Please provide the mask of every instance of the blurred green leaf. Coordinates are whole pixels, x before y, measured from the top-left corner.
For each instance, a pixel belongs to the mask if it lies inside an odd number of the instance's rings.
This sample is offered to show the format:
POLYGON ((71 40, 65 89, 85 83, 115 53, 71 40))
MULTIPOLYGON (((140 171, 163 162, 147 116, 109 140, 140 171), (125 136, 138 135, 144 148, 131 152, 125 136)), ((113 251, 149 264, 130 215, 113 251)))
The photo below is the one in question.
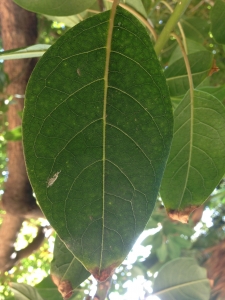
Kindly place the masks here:
MULTIPOLYGON (((187 54, 190 54, 201 51, 206 51, 206 48, 200 44, 200 43, 193 40, 187 38, 186 40, 187 48, 187 54)), ((183 55, 179 45, 177 45, 177 46, 173 52, 171 56, 168 64, 170 65, 176 61, 181 58, 183 58, 183 55)))
POLYGON ((68 16, 56 16, 44 15, 47 19, 53 21, 65 24, 65 26, 72 27, 79 23, 84 19, 85 19, 88 14, 87 10, 79 14, 68 16))
MULTIPOLYGON (((64 23, 66 26, 71 27, 72 27, 89 17, 90 17, 96 14, 96 13, 91 12, 88 10, 84 10, 78 14, 67 16, 55 16, 45 15, 45 16, 47 19, 61 23, 64 23)), ((89 7, 92 10, 96 12, 100 11, 99 10, 99 6, 96 0, 93 5, 89 7)))
POLYGON ((176 225, 170 220, 167 219, 163 222, 162 227, 162 231, 165 236, 167 236, 167 235, 176 233, 176 227, 175 227, 176 225))
POLYGON ((181 20, 181 24, 185 33, 186 38, 193 40, 199 43, 204 44, 204 43, 208 37, 208 33, 210 29, 210 26, 206 19, 204 19, 197 17, 188 17, 186 18, 182 18, 181 20))
POLYGON ((152 245, 154 249, 159 248, 161 245, 163 241, 163 235, 161 230, 152 235, 147 236, 142 242, 142 245, 145 246, 152 245))
POLYGON ((4 139, 8 141, 17 141, 22 140, 22 133, 21 126, 19 126, 9 131, 5 131, 7 132, 4 134, 4 139))
POLYGON ((154 282, 153 289, 153 294, 159 296, 161 300, 188 300, 192 299, 197 300, 204 300, 209 299, 210 295, 210 286, 205 269, 198 266, 196 261, 191 258, 179 258, 169 262, 162 267, 159 273, 154 282))
POLYGON ((148 222, 145 227, 146 231, 148 229, 157 228, 158 226, 158 224, 159 222, 155 220, 151 217, 150 218, 148 222))
POLYGON ((192 245, 192 243, 190 239, 187 239, 183 237, 179 236, 168 236, 168 238, 171 242, 172 240, 172 243, 175 243, 179 245, 181 249, 190 249, 192 245))
POLYGON ((65 16, 77 14, 83 11, 91 6, 95 1, 96 0, 75 0, 77 1, 71 0, 64 1, 58 0, 47 0, 49 1, 37 0, 33 1, 27 0, 14 0, 15 3, 27 10, 42 14, 44 14, 56 16, 65 16))
POLYGON ((8 104, 7 106, 2 100, 0 103, 0 112, 4 112, 3 113, 7 112, 9 107, 8 108, 8 104))
POLYGON ((43 299, 39 294, 35 288, 24 283, 18 283, 12 282, 10 285, 15 297, 15 300, 43 300, 43 299))
POLYGON ((0 52, 0 59, 4 60, 19 59, 27 58, 38 57, 42 56, 51 45, 43 44, 36 44, 38 45, 34 45, 27 47, 14 49, 0 52))
POLYGON ((43 299, 48 300, 62 300, 62 296, 61 295, 58 291, 57 287, 56 286, 52 281, 51 276, 47 276, 47 277, 43 279, 40 283, 35 286, 35 287, 38 292, 43 298, 43 299))
POLYGON ((76 296, 77 292, 73 292, 76 288, 78 286, 86 279, 91 275, 84 267, 73 255, 66 247, 64 243, 60 239, 57 235, 56 237, 54 251, 54 255, 53 260, 51 264, 51 271, 52 279, 57 286, 60 293, 62 294, 63 298, 73 293, 73 296, 76 296))
POLYGON ((167 244, 168 254, 171 259, 174 259, 180 256, 181 251, 181 247, 180 246, 175 240, 170 237, 169 236, 167 244))
POLYGON ((176 234, 179 233, 185 235, 183 236, 188 236, 188 237, 192 236, 195 232, 195 230, 189 225, 191 224, 183 224, 179 222, 180 223, 174 223, 175 228, 175 232, 176 234))
POLYGON ((141 244, 144 246, 152 245, 153 241, 153 239, 154 235, 150 235, 148 236, 143 240, 141 244))
MULTIPOLYGON (((189 82, 186 67, 183 58, 180 58, 170 65, 165 71, 165 75, 167 79, 167 83, 169 87, 170 94, 173 98, 175 96, 184 95, 189 89, 189 82)), ((199 85, 202 80, 207 77, 212 66, 213 58, 213 54, 208 51, 199 51, 188 55, 189 62, 190 64, 193 82, 195 87, 199 85)))
POLYGON ((215 87, 211 86, 207 86, 197 87, 197 89, 210 94, 217 98, 218 100, 223 101, 225 100, 225 85, 221 85, 223 86, 215 87))
POLYGON ((225 36, 224 32, 225 24, 225 2, 222 0, 216 0, 214 5, 211 11, 211 30, 214 38, 217 43, 221 44, 225 44, 225 36))
POLYGON ((123 3, 129 6, 134 9, 144 17, 147 18, 147 14, 144 6, 141 0, 122 0, 121 3, 123 3))
POLYGON ((163 234, 161 230, 159 232, 155 233, 152 237, 152 242, 151 246, 152 245, 154 250, 160 247, 163 242, 163 234))
MULTIPOLYGON (((47 276, 47 277, 43 279, 40 283, 35 286, 35 287, 38 292, 43 298, 45 300, 62 300, 62 296, 59 292, 56 285, 53 282, 51 278, 51 276, 47 276)), ((70 297, 70 300, 76 300, 77 296, 80 293, 76 291, 77 292, 74 292, 72 297, 70 297)), ((83 297, 83 293, 81 293, 82 295, 83 297)))
MULTIPOLYGON (((4 71, 3 67, 3 63, 0 62, 0 92, 2 92, 4 88, 9 82, 8 76, 7 75, 4 71)), ((1 104, 0 106, 0 111, 1 109, 1 104)), ((1 55, 1 51, 0 53, 1 55)), ((1 60, 1 56, 0 58, 1 60)))
POLYGON ((156 249, 156 254, 160 262, 165 262, 166 259, 168 254, 167 249, 165 242, 163 242, 160 247, 156 249))

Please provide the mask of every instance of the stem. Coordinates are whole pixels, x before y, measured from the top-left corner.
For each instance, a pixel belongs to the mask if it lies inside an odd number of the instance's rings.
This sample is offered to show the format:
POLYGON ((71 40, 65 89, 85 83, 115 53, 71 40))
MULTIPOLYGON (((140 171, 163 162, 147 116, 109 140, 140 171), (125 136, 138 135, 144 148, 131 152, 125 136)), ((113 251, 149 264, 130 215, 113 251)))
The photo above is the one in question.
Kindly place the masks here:
POLYGON ((102 282, 98 282, 96 294, 94 297, 94 300, 96 299, 101 300, 105 300, 107 298, 108 292, 110 288, 112 279, 112 276, 110 276, 106 281, 102 282))
MULTIPOLYGON (((188 54, 187 43, 186 44, 186 39, 182 26, 180 22, 178 22, 177 25, 180 31, 182 37, 184 48, 187 54, 188 54)), ((173 10, 171 6, 165 1, 161 1, 161 3, 165 5, 170 11, 172 14, 173 12, 173 10)))
MULTIPOLYGON (((157 35, 154 29, 150 23, 140 14, 137 11, 125 4, 119 3, 119 7, 120 6, 127 10, 128 11, 141 21, 148 29, 152 35, 155 41, 157 40, 157 35)), ((113 2, 113 0, 106 0, 109 2, 113 2)))
POLYGON ((182 43, 180 39, 175 33, 171 33, 171 34, 177 41, 179 45, 182 52, 186 68, 188 76, 189 83, 190 89, 190 93, 191 103, 193 103, 194 95, 194 87, 193 83, 191 70, 189 62, 188 57, 182 43))
MULTIPOLYGON (((194 122, 193 124, 194 112, 194 87, 193 82, 190 65, 189 62, 188 57, 186 53, 182 43, 180 39, 176 34, 172 33, 171 35, 175 37, 181 49, 185 63, 187 71, 190 89, 190 115, 191 113, 190 122, 191 122, 190 129, 190 142, 189 155, 189 159, 187 171, 187 174, 185 182, 185 186, 187 185, 188 177, 189 172, 190 172, 192 154, 193 136, 193 130, 194 122)), ((178 209, 178 219, 183 222, 186 222, 186 220, 182 221, 182 216, 180 216, 180 209, 181 201, 180 201, 178 209)), ((184 188, 182 195, 181 199, 182 199, 184 195, 185 190, 184 188)))
POLYGON ((169 39, 171 33, 186 10, 191 0, 181 0, 177 5, 162 31, 155 45, 155 51, 157 55, 158 56, 165 45, 169 39))

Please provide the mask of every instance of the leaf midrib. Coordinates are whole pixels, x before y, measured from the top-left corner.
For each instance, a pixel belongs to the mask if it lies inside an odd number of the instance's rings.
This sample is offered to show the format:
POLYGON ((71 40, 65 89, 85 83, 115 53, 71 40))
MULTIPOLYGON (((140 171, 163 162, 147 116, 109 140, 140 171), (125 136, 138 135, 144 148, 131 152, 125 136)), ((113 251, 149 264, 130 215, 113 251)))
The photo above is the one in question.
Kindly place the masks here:
POLYGON ((178 211, 179 211, 182 203, 183 199, 187 186, 187 185, 189 178, 190 169, 192 160, 193 144, 193 135, 194 129, 193 131, 194 121, 194 90, 191 91, 192 87, 191 85, 190 87, 190 92, 189 90, 190 100, 190 140, 189 149, 189 153, 188 158, 189 156, 188 164, 185 181, 184 186, 181 197, 179 203, 178 211))
MULTIPOLYGON (((188 74, 183 74, 185 75, 180 75, 166 78, 166 80, 167 82, 173 80, 184 78, 187 78, 188 76, 188 74)), ((205 69, 207 70, 204 70, 200 72, 193 73, 192 76, 195 77, 195 76, 204 74, 205 72, 209 70, 210 69, 205 69)))
POLYGON ((109 84, 108 83, 109 65, 111 49, 112 37, 114 22, 116 11, 117 6, 119 2, 119 0, 114 0, 110 15, 108 33, 107 37, 106 48, 106 60, 104 76, 105 85, 104 86, 104 90, 103 111, 103 159, 102 157, 103 163, 103 195, 102 193, 103 201, 102 222, 103 222, 102 233, 101 250, 100 261, 99 270, 99 274, 102 267, 103 254, 104 234, 104 221, 105 201, 105 172, 106 152, 106 114, 107 100, 108 88, 109 84))
POLYGON ((176 285, 172 287, 166 288, 158 292, 153 293, 153 295, 159 295, 170 292, 170 291, 172 292, 173 290, 180 289, 180 288, 196 284, 206 281, 207 283, 208 279, 204 278, 202 279, 191 281, 184 283, 176 285))

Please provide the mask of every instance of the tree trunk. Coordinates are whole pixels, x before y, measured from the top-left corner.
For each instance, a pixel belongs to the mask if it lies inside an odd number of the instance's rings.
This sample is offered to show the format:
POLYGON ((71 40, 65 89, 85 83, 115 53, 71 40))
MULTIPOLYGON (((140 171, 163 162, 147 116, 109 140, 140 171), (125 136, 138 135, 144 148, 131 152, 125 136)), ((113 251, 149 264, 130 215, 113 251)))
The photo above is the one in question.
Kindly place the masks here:
MULTIPOLYGON (((14 251, 14 243, 19 230, 25 217, 44 217, 33 196, 32 189, 27 176, 23 154, 22 141, 11 141, 7 144, 8 170, 8 179, 5 185, 5 191, 2 197, 1 207, 6 210, 6 214, 3 219, 3 223, 0 229, 0 270, 4 270, 11 260, 10 256, 14 251)), ((37 22, 36 15, 23 9, 18 6, 11 0, 0 0, 0 18, 1 34, 4 50, 28 46, 35 44, 37 36, 37 22)), ((10 60, 4 62, 4 70, 8 75, 10 81, 5 93, 12 97, 7 114, 9 130, 21 125, 21 119, 18 113, 23 110, 24 102, 24 96, 27 83, 31 73, 36 63, 36 59, 22 59, 18 60, 10 60)))

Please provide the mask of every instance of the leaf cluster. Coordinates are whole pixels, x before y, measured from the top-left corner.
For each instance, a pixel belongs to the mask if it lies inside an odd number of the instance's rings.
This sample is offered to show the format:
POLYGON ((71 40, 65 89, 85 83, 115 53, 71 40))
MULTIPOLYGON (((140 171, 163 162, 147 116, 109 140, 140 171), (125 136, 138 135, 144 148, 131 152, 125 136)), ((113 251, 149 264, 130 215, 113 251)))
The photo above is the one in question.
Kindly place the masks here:
MULTIPOLYGON (((218 67, 224 70, 224 37, 221 30, 224 26, 224 1, 217 0, 213 8, 205 1, 200 8, 197 1, 181 1, 182 11, 176 6, 163 2, 137 1, 131 0, 111 5, 110 1, 101 2, 111 11, 102 12, 96 1, 69 1, 62 7, 60 1, 53 7, 50 2, 15 0, 21 7, 46 15, 57 28, 55 37, 45 40, 50 31, 49 26, 40 39, 50 44, 55 41, 51 47, 40 45, 4 52, 0 56, 5 59, 42 56, 31 77, 27 88, 25 108, 23 116, 23 140, 28 173, 35 193, 46 216, 58 234, 56 241, 52 266, 52 278, 64 298, 69 298, 80 283, 91 275, 102 282, 110 276, 116 267, 120 265, 147 224, 147 228, 157 228, 157 232, 147 237, 142 245, 152 245, 151 254, 144 262, 146 268, 154 273, 162 266, 154 286, 154 294, 161 294, 178 299, 181 292, 184 298, 206 299, 209 295, 209 286, 205 273, 194 261, 187 258, 177 259, 191 248, 198 249, 202 236, 193 245, 191 238, 194 232, 191 226, 186 224, 178 225, 177 221, 187 222, 189 214, 207 199, 223 177, 225 169, 225 111, 224 107, 225 89, 223 72, 217 73, 218 67), (203 292, 199 294, 193 286, 189 295, 181 286, 186 284, 182 273, 178 282, 169 281, 170 275, 182 268, 186 270, 187 263, 190 267, 188 282, 196 281, 203 292), (170 221, 163 210, 156 211, 148 222, 159 192, 168 214, 174 221, 170 221), (56 40, 67 27, 73 27, 62 36, 56 40), (165 42, 160 39, 169 27, 165 42), (158 37, 153 45, 148 36, 158 37), (170 287, 179 285, 179 289, 171 292, 170 287), (193 280, 192 272, 197 276, 193 280), (160 58, 155 55, 154 48, 160 58)), ((16 140, 20 138, 20 128, 5 134, 5 139, 16 140)), ((224 209, 221 205, 219 215, 213 217, 214 225, 218 228, 223 222, 222 216, 224 209)), ((209 242, 214 232, 208 229, 205 239, 207 246, 219 238, 209 242)), ((13 285, 15 290, 26 289, 30 288, 13 285)))

